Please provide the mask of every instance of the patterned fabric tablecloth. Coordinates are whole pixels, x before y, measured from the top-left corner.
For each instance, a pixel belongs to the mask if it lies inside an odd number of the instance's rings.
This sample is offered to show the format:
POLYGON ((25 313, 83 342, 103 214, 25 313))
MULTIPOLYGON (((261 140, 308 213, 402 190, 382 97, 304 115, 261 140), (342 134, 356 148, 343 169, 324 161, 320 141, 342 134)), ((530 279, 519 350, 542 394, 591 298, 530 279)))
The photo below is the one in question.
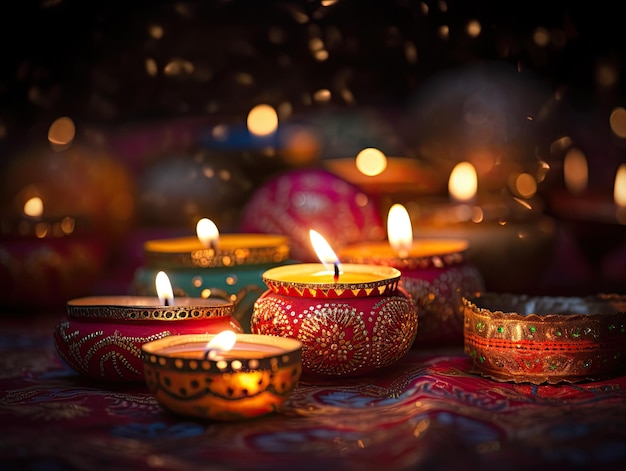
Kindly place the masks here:
POLYGON ((213 423, 178 417, 163 410, 142 384, 126 385, 96 384, 82 378, 62 362, 52 343, 52 329, 61 316, 11 315, 0 317, 0 469, 5 470, 199 470, 350 470, 547 469, 626 469, 626 375, 605 381, 569 385, 541 386, 500 383, 471 374, 469 361, 460 348, 443 351, 411 351, 407 357, 374 377, 310 382, 305 377, 280 413, 241 423, 213 423))

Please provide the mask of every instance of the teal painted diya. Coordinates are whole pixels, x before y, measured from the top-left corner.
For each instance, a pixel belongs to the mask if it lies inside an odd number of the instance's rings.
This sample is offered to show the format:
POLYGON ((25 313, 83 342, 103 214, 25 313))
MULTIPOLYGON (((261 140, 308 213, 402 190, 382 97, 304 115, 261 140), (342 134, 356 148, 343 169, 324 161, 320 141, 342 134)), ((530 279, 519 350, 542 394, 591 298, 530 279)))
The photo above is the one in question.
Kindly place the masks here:
POLYGON ((604 379, 621 374, 626 370, 626 296, 607 294, 585 297, 559 297, 482 293, 475 296, 463 298, 464 308, 464 352, 472 358, 474 372, 499 381, 526 382, 534 384, 590 381, 604 379))
POLYGON ((145 241, 144 246, 145 265, 136 270, 132 285, 133 294, 148 296, 154 295, 154 278, 158 271, 165 270, 170 278, 175 295, 203 298, 219 298, 233 303, 235 310, 233 315, 245 331, 249 331, 250 321, 254 303, 266 288, 261 274, 269 268, 287 263, 290 253, 289 240, 287 236, 276 234, 264 234, 242 233, 220 234, 209 219, 201 219, 197 227, 197 236, 145 241))

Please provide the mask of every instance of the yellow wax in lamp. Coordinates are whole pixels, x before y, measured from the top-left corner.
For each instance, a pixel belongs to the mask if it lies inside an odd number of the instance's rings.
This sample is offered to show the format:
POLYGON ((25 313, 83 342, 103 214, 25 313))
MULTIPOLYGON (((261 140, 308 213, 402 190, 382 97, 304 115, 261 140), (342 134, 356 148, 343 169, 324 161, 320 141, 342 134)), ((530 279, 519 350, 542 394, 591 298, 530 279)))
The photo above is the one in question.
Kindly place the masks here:
POLYGON ((280 235, 266 234, 219 234, 218 230, 214 223, 208 219, 204 218, 197 223, 196 229, 197 237, 182 237, 167 239, 146 241, 144 245, 144 249, 149 252, 172 253, 186 253, 200 250, 209 249, 229 251, 234 251, 238 249, 253 249, 278 246, 285 243, 285 237, 280 235))
POLYGON ((220 359, 228 360, 237 359, 257 359, 275 356, 282 353, 284 350, 280 348, 261 344, 247 344, 237 343, 231 350, 223 352, 218 352, 212 355, 208 352, 214 351, 206 349, 206 344, 194 343, 190 344, 185 344, 172 347, 168 347, 158 351, 158 355, 171 356, 178 358, 195 359, 220 359))
POLYGON ((309 263, 305 263, 272 268, 263 273, 263 277, 277 282, 310 284, 350 284, 373 283, 381 282, 393 279, 397 275, 395 271, 391 271, 386 267, 374 265, 352 264, 341 264, 342 269, 340 274, 336 277, 334 271, 327 268, 324 264, 309 263))
MULTIPOLYGON (((268 358, 287 352, 287 348, 268 343, 260 343, 243 340, 234 332, 229 330, 225 330, 216 335, 208 342, 189 342, 165 347, 155 352, 160 355, 178 358, 206 360, 242 360, 268 358)), ((277 342, 285 342, 277 338, 277 342)))
POLYGON ((380 259, 403 258, 423 258, 465 252, 469 246, 469 242, 464 239, 413 239, 412 226, 407 210, 400 204, 395 204, 390 208, 387 221, 388 241, 375 241, 352 244, 340 252, 346 259, 361 259, 376 258, 380 259))
POLYGON ((396 258, 423 258, 464 252, 468 249, 469 245, 468 241, 463 239, 444 239, 425 238, 421 239, 413 239, 413 244, 408 251, 400 252, 394 248, 388 241, 380 241, 356 243, 349 246, 341 251, 342 256, 348 259, 354 259, 379 258, 385 259, 396 258))
POLYGON ((67 301, 67 306, 79 308, 83 307, 106 306, 110 308, 136 307, 139 308, 143 307, 148 308, 164 308, 173 306, 184 307, 191 307, 195 306, 202 307, 218 306, 231 303, 213 298, 178 297, 175 301, 164 302, 157 297, 143 296, 118 295, 104 296, 88 296, 74 299, 67 301))
POLYGON ((218 229, 211 220, 204 218, 197 223, 196 230, 196 237, 183 237, 145 241, 144 246, 144 254, 148 265, 154 267, 176 269, 194 267, 208 268, 227 267, 242 265, 276 264, 285 261, 289 255, 289 240, 286 235, 276 234, 248 233, 237 233, 220 235, 218 229))
POLYGON ((165 272, 159 271, 156 276, 155 281, 157 297, 146 296, 116 295, 88 296, 74 299, 67 301, 67 305, 70 310, 75 309, 87 309, 105 306, 110 310, 114 310, 125 308, 139 308, 168 310, 167 308, 172 306, 183 307, 192 307, 205 308, 227 306, 231 306, 232 303, 219 299, 211 298, 204 298, 182 297, 174 298, 173 289, 169 278, 165 272))

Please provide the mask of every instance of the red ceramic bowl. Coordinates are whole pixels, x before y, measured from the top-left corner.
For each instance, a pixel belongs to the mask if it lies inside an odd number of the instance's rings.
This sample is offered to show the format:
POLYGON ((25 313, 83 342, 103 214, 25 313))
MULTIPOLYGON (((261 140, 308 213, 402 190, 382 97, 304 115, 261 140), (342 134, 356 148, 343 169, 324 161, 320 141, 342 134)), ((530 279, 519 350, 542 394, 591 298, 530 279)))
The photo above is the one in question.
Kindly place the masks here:
POLYGON ((160 306, 157 298, 132 296, 81 297, 67 302, 67 317, 56 325, 53 334, 55 346, 59 354, 75 371, 91 379, 107 381, 145 381, 141 349, 144 343, 171 335, 190 334, 214 334, 229 329, 241 334, 242 328, 232 315, 234 310, 233 303, 215 299, 178 298, 174 306, 160 306))

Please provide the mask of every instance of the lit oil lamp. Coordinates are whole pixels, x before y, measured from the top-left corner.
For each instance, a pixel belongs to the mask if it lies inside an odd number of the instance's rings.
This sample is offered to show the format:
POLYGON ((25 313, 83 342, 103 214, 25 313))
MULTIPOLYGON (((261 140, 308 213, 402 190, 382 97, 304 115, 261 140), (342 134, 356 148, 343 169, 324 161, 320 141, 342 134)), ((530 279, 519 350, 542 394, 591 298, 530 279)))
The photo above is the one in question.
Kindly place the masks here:
POLYGON ((141 356, 141 347, 143 343, 170 335, 216 333, 226 329, 242 332, 241 326, 233 316, 234 308, 232 303, 224 300, 182 297, 174 298, 172 287, 168 277, 164 272, 159 272, 155 280, 157 297, 137 296, 92 296, 67 300, 67 317, 55 326, 54 333, 55 347, 62 358, 77 372, 92 379, 108 381, 141 381, 144 377, 141 356))
POLYGON ((339 252, 342 259, 354 263, 367 263, 398 268, 402 274, 400 285, 412 296, 419 319, 419 329, 416 337, 415 346, 452 344, 461 344, 463 340, 463 315, 462 296, 484 290, 484 281, 477 268, 467 260, 468 240, 456 239, 413 238, 412 226, 409 214, 403 205, 397 204, 390 208, 387 221, 388 241, 364 242, 347 246, 339 252))
POLYGON ((267 269, 287 262, 289 255, 289 238, 283 235, 242 233, 220 234, 218 228, 210 219, 202 218, 196 223, 196 237, 183 237, 146 241, 144 245, 145 265, 137 269, 134 276, 133 287, 135 293, 145 295, 154 293, 152 281, 159 270, 167 270, 176 293, 188 296, 206 298, 217 297, 233 302, 235 309, 235 316, 246 331, 249 327, 253 304, 265 288, 261 275, 267 269))
POLYGON ((304 263, 276 267, 265 272, 262 277, 268 288, 255 303, 251 322, 252 332, 256 334, 273 335, 298 339, 303 345, 303 373, 336 376, 357 376, 371 373, 395 363, 407 353, 414 341, 417 330, 417 313, 409 295, 399 285, 401 272, 395 268, 376 265, 356 264, 343 264, 321 234, 312 230, 309 235, 315 252, 322 263, 304 263))
POLYGON ((298 383, 302 370, 301 359, 302 345, 298 340, 273 336, 244 334, 226 330, 214 335, 183 335, 171 336, 146 343, 142 346, 145 379, 149 390, 164 408, 179 415, 219 421, 234 421, 253 418, 278 412, 298 383))
MULTIPOLYGON (((539 203, 534 204, 531 198, 511 197, 477 198, 477 177, 472 165, 466 162, 460 162, 451 173, 449 183, 450 201, 434 202, 425 199, 406 206, 419 237, 463 239, 468 241, 467 257, 478 269, 484 278, 486 290, 518 292, 532 286, 547 270, 551 261, 556 237, 556 224, 552 218, 541 213, 539 203)), ((511 175, 515 188, 521 187, 528 179, 530 189, 523 192, 527 195, 533 194, 537 184, 529 174, 511 175)))
POLYGON ((5 214, 0 216, 0 284, 3 288, 3 303, 17 310, 40 308, 63 308, 65 302, 68 298, 82 295, 89 291, 104 268, 108 254, 108 243, 90 226, 88 218, 59 212, 46 211, 45 200, 37 194, 36 189, 32 188, 33 196, 27 190, 23 196, 27 198, 21 205, 21 211, 15 216, 16 210, 7 210, 5 214))

